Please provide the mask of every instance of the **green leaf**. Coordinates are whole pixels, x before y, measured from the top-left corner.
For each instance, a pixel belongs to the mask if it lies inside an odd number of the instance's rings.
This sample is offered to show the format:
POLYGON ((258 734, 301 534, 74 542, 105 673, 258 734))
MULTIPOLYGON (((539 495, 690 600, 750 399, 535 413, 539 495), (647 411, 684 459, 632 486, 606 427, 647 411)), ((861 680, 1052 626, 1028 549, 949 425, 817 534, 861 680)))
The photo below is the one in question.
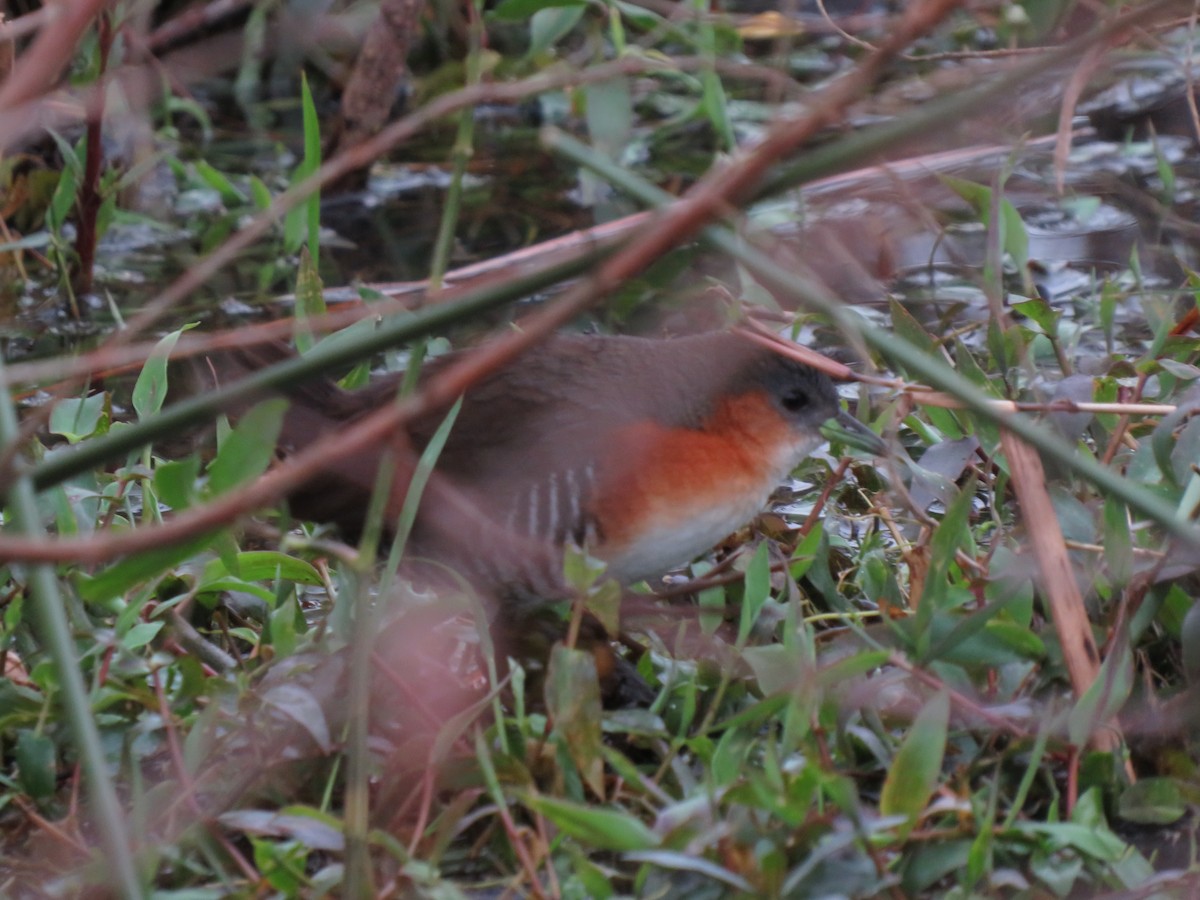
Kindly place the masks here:
POLYGON ((1175 431, 1188 417, 1190 411, 1184 407, 1163 417, 1155 427, 1152 433, 1150 442, 1155 461, 1165 479, 1172 485, 1178 485, 1175 466, 1172 461, 1172 455, 1176 444, 1175 431))
POLYGON ((523 21, 529 19, 541 10, 556 9, 570 7, 586 7, 586 0, 503 0, 489 14, 489 18, 511 21, 523 21))
POLYGON ((146 582, 159 576, 208 547, 217 539, 221 532, 213 532, 176 545, 143 550, 113 565, 95 576, 77 575, 76 587, 81 599, 89 603, 103 603, 115 597, 122 596, 135 586, 146 582))
POLYGON ((982 367, 969 347, 960 339, 955 339, 954 344, 953 357, 957 364, 958 372, 974 384, 988 393, 998 397, 1003 395, 1002 386, 982 367))
POLYGON ((174 510, 181 510, 189 507, 194 496, 201 466, 201 461, 198 455, 194 454, 179 460, 158 463, 155 467, 153 481, 154 489, 160 499, 174 510))
POLYGON ((950 705, 948 692, 942 691, 932 697, 915 719, 909 732, 893 759, 884 783, 880 799, 880 813, 886 816, 901 815, 907 817, 907 823, 899 831, 905 837, 917 823, 936 787, 945 750, 950 705))
POLYGON ((231 591, 252 595, 262 601, 264 610, 270 610, 275 608, 277 600, 275 592, 259 583, 244 580, 233 576, 219 578, 206 584, 203 590, 197 590, 197 597, 202 602, 208 601, 213 595, 231 591))
POLYGON ((737 641, 738 646, 744 645, 760 613, 770 596, 770 567, 767 542, 762 540, 757 548, 746 572, 737 641))
MULTIPOLYGON (((302 169, 302 178, 307 178, 319 170, 322 159, 322 145, 319 120, 306 72, 302 71, 301 92, 304 141, 304 163, 302 169)), ((307 197, 303 205, 307 228, 307 248, 315 269, 319 258, 320 214, 320 192, 319 188, 312 191, 307 197)))
MULTIPOLYGON (((724 610, 727 602, 725 586, 717 584, 707 588, 699 592, 696 601, 701 612, 698 619, 703 634, 711 636, 724 621, 724 610), (707 613, 703 610, 713 610, 707 613)), ((709 570, 709 564, 698 562, 694 569, 694 576, 701 579, 709 570)))
MULTIPOLYGON (((236 576, 247 581, 259 581, 280 579, 299 584, 320 586, 323 582, 317 570, 306 561, 277 551, 245 551, 236 554, 236 576)), ((213 559, 206 564, 197 586, 198 590, 210 590, 213 584, 234 574, 226 562, 220 559, 213 559)))
POLYGON ((273 398, 258 404, 242 417, 221 445, 208 470, 208 485, 210 493, 216 496, 253 479, 265 472, 274 455, 277 441, 288 402, 281 398, 273 398))
POLYGON ((412 476, 395 526, 396 530, 388 557, 388 568, 394 571, 399 565, 406 547, 408 537, 414 526, 421 499, 439 457, 449 437, 464 401, 461 395, 447 413, 422 452, 412 476))
POLYGON ((587 86, 585 90, 586 102, 586 119, 588 131, 596 150, 616 160, 629 141, 633 126, 633 100, 629 83, 627 79, 614 79, 587 86))
POLYGON ((153 622, 139 622, 128 629, 120 639, 121 646, 127 650, 135 650, 151 642, 161 629, 164 623, 160 621, 153 622))
POLYGON ((19 250, 28 249, 42 249, 52 244, 52 237, 47 231, 39 231, 14 240, 6 241, 0 241, 0 253, 8 253, 19 250))
POLYGON ((742 651, 742 657, 752 670, 756 681, 763 694, 768 696, 779 692, 792 690, 802 683, 802 677, 808 673, 802 655, 793 648, 780 644, 770 644, 762 646, 749 647, 742 651))
POLYGON ((1096 679, 1070 712, 1068 719, 1069 740, 1076 746, 1082 747, 1087 743, 1093 733, 1114 718, 1127 699, 1132 689, 1135 677, 1132 653, 1127 640, 1119 640, 1114 651, 1104 660, 1096 679))
MULTIPOLYGON (((695 854, 668 850, 651 850, 630 852, 628 860, 700 876, 725 884, 744 895, 758 895, 754 885, 744 877, 716 863, 695 854)), ((701 896, 728 896, 728 892, 712 893, 700 890, 696 892, 701 896)), ((682 896, 681 892, 668 892, 668 895, 682 896)))
POLYGON ((56 786, 56 751, 53 741, 46 735, 27 730, 21 730, 18 734, 15 748, 12 749, 19 773, 19 782, 23 791, 35 800, 49 797, 54 793, 56 786))
POLYGON ((615 579, 606 579, 589 591, 584 601, 585 609, 598 620, 608 635, 616 635, 620 633, 620 612, 623 596, 623 589, 615 579))
POLYGON ((1108 828, 1067 822, 1050 823, 1029 821, 1019 821, 1014 824, 1011 830, 1018 834, 1042 837, 1048 845, 1047 849, 1052 852, 1065 848, 1072 848, 1100 860, 1114 861, 1126 852, 1126 845, 1108 828))
POLYGON ((263 696, 263 702, 297 723, 309 734, 322 752, 328 754, 333 748, 331 736, 325 714, 319 700, 308 690, 299 684, 292 682, 283 682, 269 689, 263 696))
POLYGON ((142 615, 149 592, 139 591, 132 596, 125 598, 127 601, 124 606, 119 612, 113 623, 113 628, 118 636, 124 635, 136 624, 142 621, 142 615))
POLYGON ((919 896, 942 879, 966 868, 970 858, 972 843, 966 840, 936 841, 927 845, 912 848, 901 861, 901 887, 906 897, 919 896))
POLYGON ((938 659, 945 659, 967 666, 971 665, 993 667, 1020 660, 1041 658, 1045 650, 1044 643, 1027 627, 1008 619, 995 617, 1022 602, 1021 595, 1013 594, 1008 597, 962 615, 937 616, 929 625, 931 632, 928 649, 921 659, 925 662, 938 659))
POLYGON ((736 147, 736 141, 729 115, 727 99, 720 77, 714 70, 706 70, 701 73, 701 80, 703 88, 701 107, 716 133, 720 138, 723 151, 732 152, 736 147))
POLYGON ((284 896, 299 896, 303 893, 302 889, 306 883, 305 871, 308 849, 298 842, 266 840, 252 837, 250 841, 254 851, 254 862, 257 870, 269 885, 284 896))
POLYGON ((1101 326, 1109 352, 1111 353, 1114 336, 1114 324, 1115 314, 1122 293, 1114 281, 1106 280, 1101 289, 1099 311, 1099 318, 1101 326))
POLYGON ((46 219, 50 231, 56 235, 60 235, 63 226, 75 202, 78 184, 75 168, 68 166, 63 169, 49 206, 46 219))
POLYGON ((50 432, 63 436, 71 444, 77 443, 81 440, 94 434, 100 429, 107 403, 107 394, 102 391, 87 397, 81 398, 66 398, 55 405, 51 412, 49 426, 50 432))
POLYGON ((891 322, 897 337, 906 341, 924 353, 928 354, 941 353, 939 346, 934 339, 903 305, 892 299, 889 303, 891 322))
POLYGON ((622 852, 654 849, 660 845, 660 838, 641 821, 623 810, 583 805, 543 796, 531 795, 524 800, 525 805, 532 810, 545 816, 566 834, 599 850, 622 852))
POLYGON ((272 201, 272 197, 269 189, 258 176, 252 174, 249 178, 249 183, 252 201, 256 210, 261 211, 269 207, 272 201))
POLYGON ((1200 418, 1192 418, 1179 432, 1170 453, 1170 460, 1174 470, 1176 483, 1184 485, 1186 489, 1184 497, 1180 500, 1182 509, 1195 509, 1196 496, 1194 492, 1196 488, 1194 482, 1197 476, 1195 469, 1196 462, 1200 457, 1200 418))
MULTIPOLYGON (((1029 259, 1028 254, 1029 242, 1028 233, 1019 213, 1008 198, 1001 198, 1000 203, 1000 221, 1001 251, 1009 254, 1020 271, 1025 272, 1029 259)), ((990 221, 993 202, 993 192, 991 188, 951 176, 939 176, 941 180, 974 208, 981 221, 991 228, 996 226, 990 221)))
POLYGON ((574 28, 581 19, 586 9, 585 4, 571 6, 541 9, 530 18, 530 45, 527 57, 535 58, 545 53, 574 28))
POLYGON ((234 185, 226 175, 204 160, 199 160, 194 164, 196 173, 205 184, 219 193, 223 202, 234 205, 245 203, 248 199, 243 192, 234 185))
POLYGON ((1163 777, 1146 777, 1129 786, 1121 793, 1118 803, 1118 814, 1124 820, 1145 825, 1168 825, 1177 821, 1187 813, 1188 805, 1183 787, 1176 779, 1163 777))
POLYGON ((190 323, 160 339, 144 365, 135 384, 132 395, 132 401, 139 418, 143 420, 150 416, 159 412, 167 394, 168 382, 167 363, 169 355, 183 332, 195 327, 197 323, 190 323))
POLYGON ((98 239, 104 236, 117 216, 118 211, 117 204, 117 197, 113 195, 104 196, 96 215, 95 226, 96 235, 98 239))
MULTIPOLYGON (((1200 684, 1200 603, 1192 600, 1180 623, 1179 630, 1182 657, 1183 671, 1190 685, 1194 687, 1200 684)), ((1173 587, 1176 597, 1183 592, 1173 587)))
POLYGON ((294 653, 298 642, 297 635, 305 630, 305 623, 293 592, 269 614, 269 626, 270 642, 279 656, 289 656, 294 653))
POLYGON ((618 11, 627 24, 640 31, 647 31, 662 26, 666 21, 663 16, 632 3, 619 1, 614 3, 609 0, 610 4, 618 11))
POLYGON ((601 726, 602 707, 596 665, 591 653, 556 644, 551 653, 546 678, 545 695, 547 711, 554 722, 555 733, 564 741, 569 755, 584 781, 596 796, 604 798, 603 748, 601 726))
POLYGON ((804 577, 809 571, 818 557, 824 535, 824 528, 823 521, 818 521, 815 525, 796 547, 789 561, 788 569, 793 579, 798 580, 804 577))
POLYGON ((728 729, 722 734, 715 747, 708 768, 714 785, 719 788, 725 788, 735 783, 742 777, 748 754, 754 749, 753 744, 740 729, 728 729))
POLYGON ((603 868, 592 863, 587 857, 585 853, 578 845, 571 843, 566 848, 570 856, 573 873, 589 900, 608 900, 615 895, 615 889, 608 875, 603 868))
POLYGON ((213 548, 222 564, 228 572, 237 577, 241 577, 240 561, 239 556, 240 548, 235 537, 232 532, 227 530, 221 533, 218 537, 213 548))
POLYGON ((576 591, 583 593, 592 588, 603 573, 606 567, 604 562, 591 556, 572 542, 568 542, 563 551, 563 574, 565 584, 576 591))
MULTIPOLYGON (((320 197, 319 190, 314 190, 305 200, 287 213, 284 220, 284 246, 288 253, 298 253, 306 242, 310 257, 316 262, 319 255, 319 231, 320 197)), ((320 147, 319 121, 308 85, 306 73, 302 73, 302 107, 304 138, 304 157, 293 173, 290 183, 294 188, 319 169, 321 156, 320 147)))
POLYGON ((1159 143, 1156 139, 1154 145, 1157 167, 1157 172, 1161 183, 1161 187, 1158 193, 1161 202, 1168 207, 1173 206, 1175 202, 1176 186, 1176 178, 1174 169, 1159 143))
POLYGON ((820 684, 836 689, 845 684, 862 677, 886 664, 892 654, 886 650, 863 651, 837 661, 821 669, 819 675, 820 684))
POLYGON ((1131 576, 1133 563, 1132 542, 1127 507, 1122 503, 1110 496, 1105 499, 1104 514, 1104 557, 1113 582, 1118 585, 1127 584, 1131 576))
POLYGON ((1012 310, 1034 322, 1043 333, 1053 338, 1057 336, 1058 324, 1061 314, 1040 297, 1036 297, 1011 304, 1012 310))
POLYGON ((223 827, 256 835, 296 840, 309 849, 341 852, 345 845, 341 820, 314 808, 301 805, 293 805, 279 810, 251 809, 238 809, 225 812, 218 816, 218 820, 223 827))
POLYGON ((311 349, 315 342, 308 323, 310 319, 324 315, 326 311, 322 282, 314 258, 305 246, 301 249, 295 296, 296 325, 295 334, 296 349, 301 353, 306 353, 311 349))
POLYGON ((935 612, 945 608, 951 593, 948 579, 955 563, 955 556, 962 543, 970 540, 969 517, 974 498, 975 484, 972 478, 963 487, 951 502, 930 541, 930 558, 923 591, 919 602, 914 624, 919 636, 918 645, 922 657, 931 645, 930 624, 935 612))
POLYGON ((1047 651, 1043 640, 1026 626, 1006 618, 987 622, 982 631, 961 637, 957 635, 951 640, 945 640, 944 660, 976 671, 982 668, 992 668, 1026 661, 1043 659, 1047 651))

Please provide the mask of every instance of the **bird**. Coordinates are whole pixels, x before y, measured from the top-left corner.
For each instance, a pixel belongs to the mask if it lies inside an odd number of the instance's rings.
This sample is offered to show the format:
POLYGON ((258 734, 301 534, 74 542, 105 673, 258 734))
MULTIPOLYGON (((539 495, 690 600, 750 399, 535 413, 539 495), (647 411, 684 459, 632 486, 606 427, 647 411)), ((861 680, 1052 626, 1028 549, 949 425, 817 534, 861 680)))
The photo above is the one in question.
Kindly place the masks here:
MULTIPOLYGON (((824 441, 819 429, 828 419, 841 417, 836 388, 824 373, 766 348, 740 332, 718 331, 673 338, 559 333, 468 388, 423 497, 411 538, 409 555, 455 571, 510 614, 568 596, 563 574, 564 547, 573 544, 606 565, 606 575, 627 586, 688 562, 751 520, 790 471, 824 441)), ((280 434, 281 452, 295 452, 319 436, 342 428, 396 398, 403 373, 392 373, 356 390, 343 390, 330 381, 309 382, 287 389, 291 402, 280 434)), ((288 497, 290 512, 301 519, 334 523, 350 539, 360 534, 384 448, 374 447, 339 460, 288 497)), ((439 413, 411 422, 405 433, 413 460, 428 444, 443 417, 439 413)), ((394 482, 384 524, 396 520, 412 465, 394 482)), ((454 354, 429 361, 422 369, 421 381, 453 362, 454 354)))

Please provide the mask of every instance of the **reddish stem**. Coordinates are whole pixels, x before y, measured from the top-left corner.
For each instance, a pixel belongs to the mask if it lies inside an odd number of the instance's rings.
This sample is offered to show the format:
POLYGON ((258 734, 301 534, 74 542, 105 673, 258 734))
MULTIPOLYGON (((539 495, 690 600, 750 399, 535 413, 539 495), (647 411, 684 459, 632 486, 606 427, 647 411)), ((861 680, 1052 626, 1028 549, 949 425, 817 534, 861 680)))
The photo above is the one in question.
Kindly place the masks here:
MULTIPOLYGON (((103 82, 107 68, 113 37, 111 14, 106 11, 100 14, 97 21, 99 64, 96 90, 92 92, 88 110, 87 143, 84 175, 79 191, 79 215, 76 248, 80 265, 73 281, 76 295, 90 293, 93 287, 95 254, 98 237, 97 223, 102 200, 99 184, 103 158, 102 130, 106 101, 106 93, 103 82)), ((77 319, 79 314, 77 307, 73 311, 77 319)))

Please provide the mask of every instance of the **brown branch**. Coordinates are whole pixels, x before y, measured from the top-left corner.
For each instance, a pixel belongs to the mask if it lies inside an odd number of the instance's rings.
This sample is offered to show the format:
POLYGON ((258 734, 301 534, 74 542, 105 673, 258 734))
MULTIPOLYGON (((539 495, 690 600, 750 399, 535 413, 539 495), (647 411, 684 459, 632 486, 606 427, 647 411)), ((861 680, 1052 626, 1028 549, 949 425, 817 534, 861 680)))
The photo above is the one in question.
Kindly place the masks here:
POLYGON ((932 674, 912 664, 900 654, 892 653, 889 663, 933 690, 946 690, 953 704, 963 711, 978 718, 997 730, 1004 731, 1019 738, 1028 739, 1033 735, 1027 729, 1015 723, 1011 718, 994 713, 932 674))
POLYGON ((53 4, 47 7, 42 29, 33 43, 17 62, 12 74, 0 87, 0 111, 12 110, 38 99, 54 86, 63 70, 69 62, 84 31, 96 15, 107 6, 107 0, 74 0, 74 2, 53 4))
MULTIPOLYGON (((1044 471, 1039 453, 1007 429, 1000 432, 1001 443, 1011 471, 1011 482, 1017 496, 1021 514, 1040 573, 1040 586, 1061 646, 1069 677, 1076 697, 1082 698, 1099 676, 1101 661, 1093 636, 1091 626, 1067 551, 1057 515, 1046 488, 1044 471)), ((1098 749, 1110 751, 1120 745, 1120 733, 1114 722, 1109 728, 1098 723, 1091 740, 1098 749)))
POLYGON ((152 52, 161 53, 190 38, 193 34, 213 27, 229 19, 246 11, 254 5, 254 0, 212 0, 214 1, 197 7, 190 7, 156 28, 146 39, 146 46, 152 52))
POLYGON ((0 29, 0 44, 11 46, 17 41, 25 36, 41 29, 48 23, 53 21, 57 14, 56 7, 46 6, 13 19, 5 21, 0 29))
MULTIPOLYGON (((95 257, 98 238, 99 214, 103 200, 100 190, 100 177, 105 153, 102 140, 102 133, 107 101, 107 90, 101 89, 91 93, 87 109, 86 152, 83 178, 78 190, 78 226, 75 244, 79 267, 74 280, 75 295, 90 293, 93 288, 95 257)), ((97 42, 99 81, 102 88, 106 86, 109 58, 114 36, 110 11, 102 11, 98 17, 97 42)), ((73 295, 73 315, 77 319, 81 316, 73 295)))

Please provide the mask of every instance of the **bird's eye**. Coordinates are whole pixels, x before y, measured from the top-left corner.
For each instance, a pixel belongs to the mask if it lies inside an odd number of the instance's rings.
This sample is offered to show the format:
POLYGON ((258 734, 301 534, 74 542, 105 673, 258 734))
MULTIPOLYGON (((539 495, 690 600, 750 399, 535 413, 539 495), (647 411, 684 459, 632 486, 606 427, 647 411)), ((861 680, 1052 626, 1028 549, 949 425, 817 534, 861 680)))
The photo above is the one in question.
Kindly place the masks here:
POLYGON ((781 399, 781 402, 785 410, 794 413, 799 412, 807 408, 810 402, 810 397, 808 393, 802 390, 785 392, 781 399))

